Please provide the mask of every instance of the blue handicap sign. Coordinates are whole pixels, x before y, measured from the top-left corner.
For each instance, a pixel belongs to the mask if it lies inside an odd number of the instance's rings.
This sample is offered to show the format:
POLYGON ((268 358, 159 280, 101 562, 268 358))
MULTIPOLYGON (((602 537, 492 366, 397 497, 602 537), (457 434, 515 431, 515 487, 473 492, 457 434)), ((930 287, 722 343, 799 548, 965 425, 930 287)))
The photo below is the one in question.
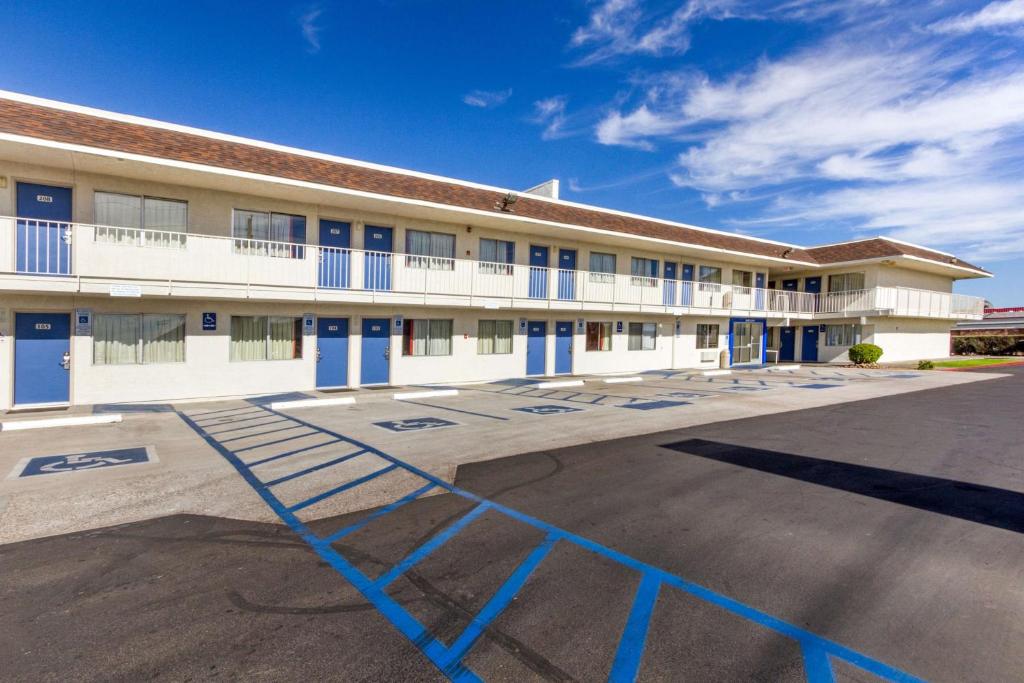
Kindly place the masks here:
POLYGON ((813 383, 811 384, 803 384, 793 385, 797 388, 808 389, 823 389, 839 387, 844 385, 835 384, 813 383))
POLYGON ((646 411, 666 408, 680 406, 690 405, 690 403, 683 401, 657 400, 655 401, 650 401, 629 403, 618 406, 619 407, 646 411))
POLYGON ((151 461, 145 446, 125 449, 34 457, 29 459, 19 475, 20 477, 71 472, 97 469, 121 465, 144 463, 151 461))
POLYGON ((217 327, 217 316, 216 312, 204 312, 202 315, 202 329, 205 331, 216 331, 217 327))
POLYGON ((723 391, 744 392, 761 391, 765 391, 769 389, 769 387, 755 386, 733 386, 729 387, 724 387, 723 391))
POLYGON ((675 392, 668 392, 661 395, 677 398, 680 398, 693 400, 710 397, 706 394, 682 391, 677 391, 675 392))
POLYGON ((456 422, 434 417, 421 417, 401 420, 397 420, 377 422, 373 423, 376 426, 396 432, 405 432, 454 426, 458 426, 456 422))
POLYGON ((582 411, 584 409, 561 405, 535 405, 511 409, 516 411, 539 415, 551 415, 582 411))

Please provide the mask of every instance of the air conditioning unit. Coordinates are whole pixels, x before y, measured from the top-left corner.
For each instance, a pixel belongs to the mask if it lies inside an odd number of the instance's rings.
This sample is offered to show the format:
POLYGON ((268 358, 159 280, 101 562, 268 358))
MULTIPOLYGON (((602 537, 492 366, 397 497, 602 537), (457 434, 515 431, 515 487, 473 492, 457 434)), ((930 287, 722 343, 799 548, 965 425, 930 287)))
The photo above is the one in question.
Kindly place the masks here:
POLYGON ((718 356, 718 350, 708 350, 706 351, 702 351, 700 358, 701 362, 713 362, 717 360, 718 356))

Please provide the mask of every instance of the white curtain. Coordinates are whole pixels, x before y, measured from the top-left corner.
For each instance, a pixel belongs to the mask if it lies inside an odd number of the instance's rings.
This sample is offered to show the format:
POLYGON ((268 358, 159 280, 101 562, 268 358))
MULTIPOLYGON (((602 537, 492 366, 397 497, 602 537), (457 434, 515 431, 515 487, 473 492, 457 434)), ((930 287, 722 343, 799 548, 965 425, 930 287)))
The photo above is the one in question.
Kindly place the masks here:
POLYGON ((721 273, 721 269, 717 267, 700 266, 699 271, 699 281, 702 283, 708 283, 721 284, 722 280, 721 273))
POLYGON ((512 353, 513 327, 513 321, 509 320, 500 320, 495 322, 495 332, 494 353, 499 354, 508 354, 512 353))
POLYGON ((165 315, 147 314, 142 316, 143 363, 173 363, 185 361, 185 315, 165 315))
POLYGON ((144 201, 144 225, 146 229, 151 230, 175 232, 187 232, 187 203, 183 201, 170 200, 147 197, 144 201))
POLYGON ((96 233, 97 241, 131 244, 137 243, 138 235, 134 229, 142 228, 142 197, 104 192, 94 192, 94 221, 97 226, 96 233))
POLYGON ((301 357, 301 319, 290 317, 281 317, 279 318, 270 318, 270 341, 270 360, 287 360, 301 357))
POLYGON ((829 276, 829 292, 833 292, 856 291, 864 289, 864 273, 848 273, 829 276))
POLYGON ((138 348, 140 336, 139 315, 96 314, 94 324, 94 364, 99 365, 126 364, 138 364, 138 348))
POLYGON ((479 320, 478 339, 478 354, 489 355, 495 353, 495 329, 497 321, 491 320, 479 320))
POLYGON ((230 360, 235 361, 242 361, 265 360, 267 356, 267 318, 263 316, 231 316, 231 339, 230 360))
POLYGON ((406 355, 417 356, 423 356, 428 355, 429 325, 429 320, 407 320, 405 347, 404 351, 406 355))
POLYGON ((748 288, 752 287, 753 275, 750 271, 734 270, 732 272, 732 284, 735 286, 746 287, 748 288))
POLYGON ((429 339, 428 354, 434 356, 450 355, 452 350, 452 338, 453 320, 429 320, 429 339))
POLYGON ((256 212, 236 209, 234 212, 233 223, 233 236, 237 238, 265 240, 269 238, 270 230, 270 215, 267 213, 256 212))

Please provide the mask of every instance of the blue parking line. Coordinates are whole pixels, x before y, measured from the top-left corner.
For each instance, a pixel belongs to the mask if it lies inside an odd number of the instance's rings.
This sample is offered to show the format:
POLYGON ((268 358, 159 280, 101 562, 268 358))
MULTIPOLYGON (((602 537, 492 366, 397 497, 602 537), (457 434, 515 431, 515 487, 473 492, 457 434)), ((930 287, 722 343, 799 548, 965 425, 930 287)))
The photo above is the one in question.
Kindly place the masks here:
MULTIPOLYGON (((461 666, 453 666, 450 651, 404 609, 383 591, 384 586, 457 533, 484 510, 492 510, 636 571, 646 580, 673 587, 795 641, 813 654, 818 651, 829 657, 842 660, 884 679, 901 683, 924 683, 921 679, 832 641, 819 636, 712 590, 600 544, 450 484, 418 468, 365 443, 296 418, 287 418, 299 424, 360 447, 392 464, 388 469, 401 468, 453 494, 477 503, 473 510, 405 559, 383 577, 374 581, 353 566, 328 544, 321 540, 246 467, 234 453, 179 410, 178 415, 213 448, 229 461, 271 509, 326 562, 354 586, 360 593, 437 667, 453 681, 479 681, 477 676, 461 666)), ((281 413, 265 408, 267 412, 283 417, 281 413)))
POLYGON ((808 683, 834 683, 834 674, 826 652, 819 648, 808 645, 803 645, 802 651, 808 683))
POLYGON ((339 443, 337 440, 317 444, 303 447, 266 457, 247 464, 248 467, 254 467, 295 455, 311 451, 323 447, 339 443))
POLYGON ((288 510, 293 513, 306 508, 330 497, 360 485, 398 468, 398 465, 393 464, 364 476, 331 489, 289 507, 288 510))
POLYGON ((235 449, 235 452, 238 453, 270 446, 278 445, 282 443, 315 435, 318 432, 311 432, 309 433, 297 435, 271 441, 243 447, 235 449))
POLYGON ((410 554, 375 581, 376 586, 383 589, 410 568, 433 552, 478 517, 490 507, 489 502, 481 502, 458 520, 437 534, 410 554))
MULTIPOLYGON (((221 439, 221 443, 227 443, 247 439, 258 437, 281 432, 288 431, 300 428, 300 426, 293 426, 284 428, 271 430, 264 432, 233 437, 228 439, 221 439)), ((307 436, 311 434, 306 434, 307 436)))
POLYGON ((357 452, 345 455, 326 462, 315 465, 281 477, 265 483, 266 486, 270 487, 322 470, 352 459, 363 454, 362 450, 357 452))
POLYGON ((614 683, 632 683, 637 677, 651 619, 661 583, 649 573, 643 573, 618 648, 608 680, 614 683))
POLYGON ((431 482, 417 490, 390 504, 371 513, 359 521, 343 528, 321 539, 320 542, 325 543, 329 545, 354 532, 362 528, 371 522, 390 513, 420 497, 428 491, 436 487, 435 483, 431 482))
POLYGON ((461 661, 491 622, 498 617, 517 595, 534 570, 547 556, 559 538, 554 534, 548 534, 539 546, 533 549, 526 559, 515 569, 511 575, 473 619, 450 647, 448 651, 448 664, 442 668, 447 675, 455 667, 461 667, 461 661))

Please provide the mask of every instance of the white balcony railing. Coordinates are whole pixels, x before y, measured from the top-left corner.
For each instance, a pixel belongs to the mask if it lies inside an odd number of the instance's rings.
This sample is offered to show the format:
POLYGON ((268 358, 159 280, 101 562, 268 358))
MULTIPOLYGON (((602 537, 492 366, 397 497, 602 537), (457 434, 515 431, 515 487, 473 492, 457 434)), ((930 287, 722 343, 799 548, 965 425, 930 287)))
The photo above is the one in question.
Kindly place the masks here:
POLYGON ((291 292, 287 297, 398 303, 411 301, 438 304, 584 310, 621 310, 676 313, 727 312, 743 315, 769 314, 784 315, 888 313, 895 315, 947 318, 980 317, 984 301, 976 297, 895 287, 822 294, 755 288, 623 274, 601 273, 459 259, 378 252, 271 241, 0 217, 0 273, 75 277, 84 282, 139 282, 201 294, 203 288, 218 288, 223 296, 230 288, 259 289, 269 296, 291 292))

